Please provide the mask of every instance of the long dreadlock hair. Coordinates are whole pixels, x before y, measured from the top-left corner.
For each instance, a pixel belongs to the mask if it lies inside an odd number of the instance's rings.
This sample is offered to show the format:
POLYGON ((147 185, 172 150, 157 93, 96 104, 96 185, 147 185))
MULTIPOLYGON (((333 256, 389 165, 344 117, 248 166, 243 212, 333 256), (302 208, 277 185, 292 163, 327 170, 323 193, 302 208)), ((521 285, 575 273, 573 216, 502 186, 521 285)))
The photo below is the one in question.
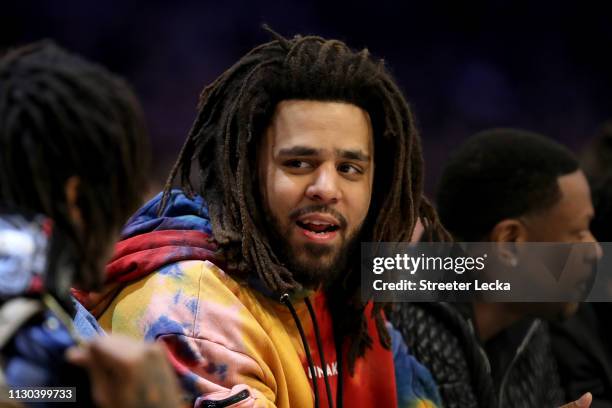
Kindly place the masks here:
MULTIPOLYGON (((275 252, 264 224, 265 216, 259 197, 255 151, 278 103, 287 99, 348 102, 368 111, 373 124, 376 167, 372 202, 360 236, 364 242, 408 241, 419 216, 426 227, 443 237, 448 236, 440 224, 433 208, 423 196, 423 160, 419 136, 411 110, 383 62, 374 60, 366 48, 356 53, 339 40, 327 40, 317 36, 298 36, 288 40, 264 26, 273 35, 273 41, 257 46, 224 73, 201 93, 197 117, 166 184, 161 209, 165 205, 173 180, 179 172, 182 187, 188 194, 199 193, 207 200, 215 240, 219 245, 234 276, 240 278, 254 271, 267 288, 279 295, 302 288, 275 252), (191 179, 191 170, 194 159, 199 167, 200 184, 195 188, 191 179)), ((372 344, 364 314, 365 304, 359 300, 359 273, 349 273, 332 288, 332 310, 341 338, 352 338, 348 361, 352 372, 356 360, 372 344)), ((376 319, 380 342, 388 349, 390 341, 382 315, 383 304, 376 304, 371 315, 376 319)))
POLYGON ((97 285, 102 277, 101 249, 113 239, 126 218, 139 206, 145 186, 150 153, 141 109, 128 85, 102 67, 67 52, 49 41, 43 41, 10 51, 0 59, 0 205, 12 211, 25 211, 43 214, 53 219, 56 229, 60 230, 74 249, 77 265, 77 276, 69 277, 84 288, 97 285), (72 222, 68 209, 65 187, 67 180, 74 175, 79 178, 77 201, 84 225, 79 227, 72 222))

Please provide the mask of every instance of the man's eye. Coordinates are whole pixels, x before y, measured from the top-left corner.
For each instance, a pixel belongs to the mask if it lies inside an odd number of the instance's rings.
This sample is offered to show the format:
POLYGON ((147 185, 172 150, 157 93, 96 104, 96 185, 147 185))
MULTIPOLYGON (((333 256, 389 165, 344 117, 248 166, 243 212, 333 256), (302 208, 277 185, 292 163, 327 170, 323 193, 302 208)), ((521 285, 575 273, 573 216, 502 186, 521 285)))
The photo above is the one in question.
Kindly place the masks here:
POLYGON ((300 160, 288 160, 283 163, 284 166, 292 168, 303 169, 312 167, 310 164, 304 161, 300 160))
POLYGON ((349 163, 345 163, 338 166, 338 171, 349 174, 363 174, 363 170, 359 167, 353 164, 349 163))

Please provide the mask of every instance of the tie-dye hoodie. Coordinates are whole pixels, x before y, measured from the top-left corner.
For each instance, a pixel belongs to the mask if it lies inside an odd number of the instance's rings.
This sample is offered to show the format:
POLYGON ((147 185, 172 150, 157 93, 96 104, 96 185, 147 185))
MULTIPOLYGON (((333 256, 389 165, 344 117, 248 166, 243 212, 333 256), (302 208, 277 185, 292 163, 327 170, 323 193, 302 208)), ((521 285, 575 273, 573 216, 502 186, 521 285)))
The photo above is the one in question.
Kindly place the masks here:
POLYGON ((224 272, 221 258, 217 256, 215 244, 210 243, 211 230, 207 209, 201 198, 190 199, 175 189, 164 212, 158 217, 159 195, 137 212, 128 223, 107 270, 108 280, 105 291, 97 294, 76 293, 83 304, 97 316, 102 327, 109 332, 120 332, 148 340, 164 343, 191 402, 198 407, 328 407, 330 400, 335 407, 341 374, 342 405, 349 407, 439 407, 437 390, 428 371, 410 356, 400 335, 389 325, 393 350, 386 350, 380 344, 374 321, 368 320, 368 329, 374 341, 364 358, 358 359, 352 376, 348 374, 346 358, 337 358, 331 319, 324 295, 318 291, 283 301, 268 296, 254 284, 239 282, 224 272), (311 302, 314 316, 309 313, 307 302, 311 302))

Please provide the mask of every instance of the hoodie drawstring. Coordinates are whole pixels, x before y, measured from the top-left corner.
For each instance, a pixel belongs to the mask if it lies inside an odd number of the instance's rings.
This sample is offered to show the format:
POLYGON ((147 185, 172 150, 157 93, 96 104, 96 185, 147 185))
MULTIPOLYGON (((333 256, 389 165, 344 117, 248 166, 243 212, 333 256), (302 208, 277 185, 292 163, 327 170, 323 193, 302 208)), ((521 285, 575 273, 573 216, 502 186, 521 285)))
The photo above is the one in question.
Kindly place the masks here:
POLYGON ((337 379, 336 408, 343 408, 343 375, 342 370, 343 364, 342 343, 342 339, 334 327, 334 338, 337 360, 337 368, 338 372, 337 379))
POLYGON ((315 333, 315 336, 322 366, 324 377, 329 408, 334 408, 332 397, 331 390, 327 373, 327 366, 324 355, 324 351, 321 342, 321 337, 319 331, 318 323, 311 303, 309 298, 307 296, 304 300, 307 306, 313 325, 315 333))
POLYGON ((285 293, 280 298, 280 302, 288 307, 290 311, 298 329, 305 351, 308 362, 309 368, 311 374, 311 378, 313 385, 315 404, 315 408, 319 408, 319 395, 317 383, 316 378, 316 373, 314 367, 314 363, 311 355, 310 350, 303 328, 299 319, 297 313, 290 300, 289 294, 285 293))

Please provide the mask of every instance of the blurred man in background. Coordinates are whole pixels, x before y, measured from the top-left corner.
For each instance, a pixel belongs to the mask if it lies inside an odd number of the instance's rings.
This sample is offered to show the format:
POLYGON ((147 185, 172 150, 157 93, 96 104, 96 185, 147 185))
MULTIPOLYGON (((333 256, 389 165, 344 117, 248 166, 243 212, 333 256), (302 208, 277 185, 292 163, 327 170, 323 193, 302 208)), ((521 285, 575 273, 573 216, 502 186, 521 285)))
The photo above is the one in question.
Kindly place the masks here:
MULTIPOLYGON (((589 226, 593 213, 588 183, 575 158, 568 150, 543 136, 515 129, 494 129, 477 134, 461 145, 444 166, 437 194, 438 211, 443 224, 458 242, 594 242, 589 226)), ((435 303, 402 304, 392 320, 402 333, 411 351, 431 372, 440 389, 444 407, 531 407, 558 406, 565 399, 552 353, 546 319, 571 316, 577 308, 577 303, 486 303, 474 302, 461 304, 435 303)), ((588 406, 589 395, 576 402, 576 406, 588 406)))

